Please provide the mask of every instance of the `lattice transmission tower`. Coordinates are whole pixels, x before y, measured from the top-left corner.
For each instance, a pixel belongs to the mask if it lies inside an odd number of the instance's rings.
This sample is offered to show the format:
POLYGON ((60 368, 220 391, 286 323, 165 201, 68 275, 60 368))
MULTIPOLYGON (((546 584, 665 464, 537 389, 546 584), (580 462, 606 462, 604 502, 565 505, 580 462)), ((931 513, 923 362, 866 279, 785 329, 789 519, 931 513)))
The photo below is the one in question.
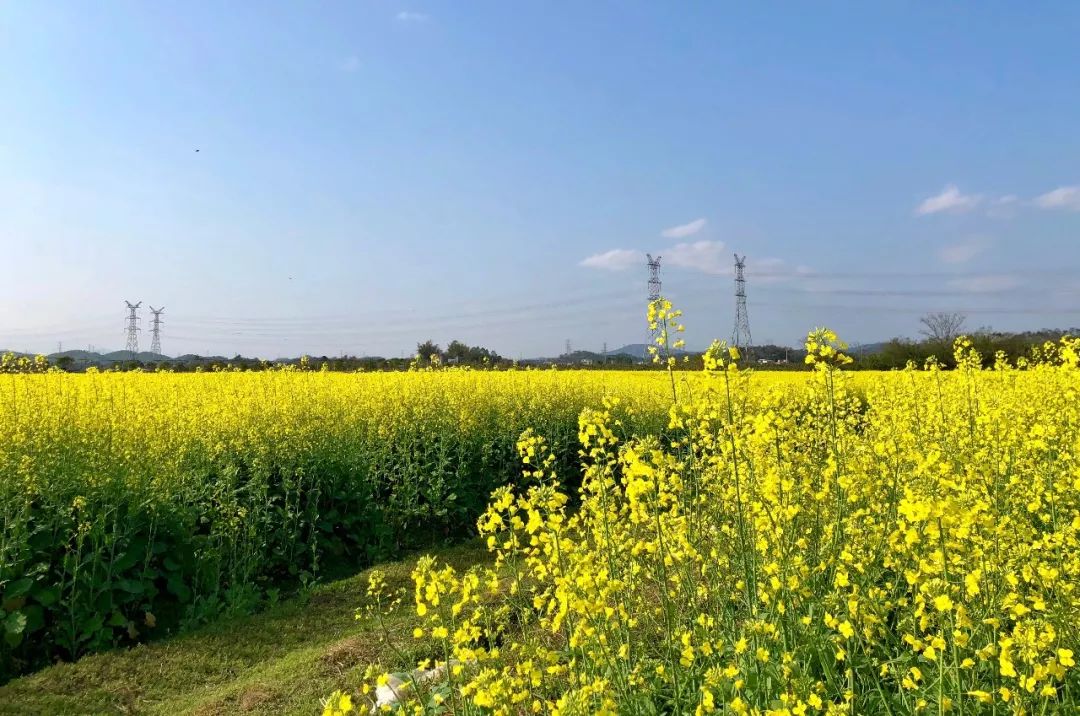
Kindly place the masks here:
POLYGON ((155 309, 152 305, 148 307, 153 315, 151 322, 152 339, 150 351, 155 354, 162 355, 160 336, 161 316, 165 308, 155 309))
POLYGON ((661 290, 660 269, 661 255, 654 258, 649 254, 646 254, 647 258, 647 265, 649 269, 650 277, 648 282, 649 300, 650 303, 660 298, 661 290))
MULTIPOLYGON (((661 256, 652 257, 651 254, 646 254, 647 260, 647 266, 649 270, 648 291, 650 305, 661 297, 661 293, 660 266, 661 256)), ((643 356, 646 361, 650 360, 649 346, 655 346, 655 342, 660 328, 654 329, 650 328, 647 338, 647 344, 643 356)))
POLYGON ((752 345, 752 340, 747 309, 746 284, 744 273, 746 255, 741 258, 735 253, 735 296, 736 306, 735 321, 732 339, 732 345, 736 347, 744 358, 748 358, 752 345))
POLYGON ((129 312, 126 321, 126 332, 127 338, 126 349, 131 355, 132 359, 134 359, 139 350, 138 345, 138 331, 141 330, 138 326, 139 319, 136 312, 141 305, 141 301, 133 304, 129 301, 125 301, 129 312))

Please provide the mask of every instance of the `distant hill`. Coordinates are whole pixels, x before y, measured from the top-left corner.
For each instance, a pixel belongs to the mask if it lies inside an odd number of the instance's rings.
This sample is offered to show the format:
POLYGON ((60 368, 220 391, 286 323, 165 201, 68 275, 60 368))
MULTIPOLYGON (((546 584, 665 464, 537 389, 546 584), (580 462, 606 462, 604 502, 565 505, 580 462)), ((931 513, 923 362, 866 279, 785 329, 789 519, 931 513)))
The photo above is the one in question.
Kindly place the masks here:
MULTIPOLYGON (((624 364, 645 362, 647 357, 646 348, 646 343, 624 345, 614 350, 609 350, 607 354, 591 351, 579 350, 553 357, 542 357, 528 358, 520 361, 525 364, 544 365, 596 365, 606 363, 619 363, 624 364)), ((682 349, 674 349, 671 355, 679 357, 700 354, 682 349)))
POLYGON ((850 345, 847 353, 854 356, 861 355, 870 355, 879 353, 888 345, 887 341, 873 343, 850 345))
MULTIPOLYGON (((648 344, 642 343, 636 343, 634 344, 628 344, 617 349, 608 351, 608 355, 627 355, 636 358, 644 358, 647 350, 648 344)), ((672 349, 671 354, 675 356, 696 355, 702 351, 689 351, 682 349, 672 349)))
POLYGON ((223 356, 204 356, 193 354, 184 354, 174 359, 164 358, 166 360, 183 363, 217 362, 225 362, 231 360, 223 356))
MULTIPOLYGON (((568 354, 564 354, 554 357, 539 357, 522 359, 519 363, 529 365, 590 365, 601 364, 605 362, 604 354, 590 351, 578 350, 568 354)), ((609 353, 607 357, 608 362, 618 360, 623 363, 642 362, 642 356, 618 355, 609 353)))
POLYGON ((608 355, 627 355, 636 358, 643 359, 646 353, 647 344, 641 343, 636 344, 629 344, 613 350, 608 351, 608 355))
POLYGON ((51 362, 62 357, 67 357, 77 361, 89 361, 100 360, 101 355, 95 352, 91 352, 86 350, 69 350, 50 354, 47 357, 51 362))
POLYGON ((131 360, 137 360, 141 362, 152 362, 168 361, 173 360, 167 356, 146 351, 137 353, 133 356, 127 351, 114 351, 102 355, 101 358, 108 361, 119 362, 131 360))
MULTIPOLYGON (((134 355, 125 350, 98 352, 76 349, 47 354, 43 356, 53 365, 57 365, 68 370, 80 371, 90 367, 111 368, 116 365, 128 364, 133 360, 144 365, 170 366, 179 370, 192 367, 229 364, 250 367, 261 363, 260 359, 241 356, 204 355, 186 354, 174 357, 142 350, 134 355)), ((0 355, 9 353, 18 358, 34 358, 36 354, 30 354, 20 351, 0 349, 0 355)), ((280 358, 273 362, 283 364, 299 364, 302 358, 280 358)), ((380 362, 381 358, 366 357, 362 360, 380 362)), ((317 365, 321 359, 309 356, 309 360, 317 365)))
MULTIPOLYGON (((106 353, 92 352, 84 350, 73 349, 65 351, 51 353, 45 356, 52 364, 63 358, 67 358, 73 361, 87 363, 111 363, 131 361, 133 357, 128 351, 114 351, 106 353)), ((134 359, 144 363, 151 362, 172 362, 176 360, 165 355, 143 351, 134 355, 134 359)))

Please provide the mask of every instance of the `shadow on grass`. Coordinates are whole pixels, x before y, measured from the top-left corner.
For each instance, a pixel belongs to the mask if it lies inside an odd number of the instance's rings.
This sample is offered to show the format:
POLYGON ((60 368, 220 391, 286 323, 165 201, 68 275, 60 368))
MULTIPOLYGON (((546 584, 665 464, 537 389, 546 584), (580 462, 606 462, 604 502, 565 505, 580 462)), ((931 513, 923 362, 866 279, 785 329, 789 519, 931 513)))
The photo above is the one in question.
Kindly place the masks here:
MULTIPOLYGON (((0 714, 232 714, 317 713, 320 699, 339 687, 351 671, 398 657, 380 640, 373 620, 356 620, 355 610, 364 602, 369 569, 354 576, 314 587, 309 594, 284 601, 270 610, 251 616, 228 617, 192 632, 145 645, 85 657, 77 662, 55 665, 0 686, 0 714)), ((391 589, 411 586, 410 574, 419 554, 428 553, 461 570, 486 559, 488 554, 479 541, 427 551, 379 567, 391 589)), ((411 609, 401 609, 386 622, 391 628, 408 633, 417 619, 411 609)))

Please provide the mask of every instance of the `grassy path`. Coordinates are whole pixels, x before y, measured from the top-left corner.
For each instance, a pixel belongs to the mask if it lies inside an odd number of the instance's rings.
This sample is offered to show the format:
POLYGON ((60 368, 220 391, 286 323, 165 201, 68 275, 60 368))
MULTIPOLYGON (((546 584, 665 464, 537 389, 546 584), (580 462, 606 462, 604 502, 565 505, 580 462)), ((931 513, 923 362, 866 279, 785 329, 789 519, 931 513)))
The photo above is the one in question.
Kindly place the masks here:
MULTIPOLYGON (((421 658, 425 655, 399 652, 379 638, 378 626, 372 619, 356 620, 354 610, 364 602, 368 571, 355 576, 316 587, 308 596, 286 601, 259 615, 227 618, 191 633, 130 649, 89 656, 75 663, 56 665, 0 686, 0 714, 200 714, 317 714, 321 698, 343 685, 351 671, 362 671, 370 663, 397 664, 405 658, 421 658)), ((484 560, 487 552, 477 542, 462 546, 429 551, 458 568, 484 560)), ((407 642, 416 617, 411 609, 401 609, 383 624, 402 638, 395 639, 398 648, 412 649, 407 642)), ((389 587, 411 586, 410 573, 416 557, 383 566, 389 587)))

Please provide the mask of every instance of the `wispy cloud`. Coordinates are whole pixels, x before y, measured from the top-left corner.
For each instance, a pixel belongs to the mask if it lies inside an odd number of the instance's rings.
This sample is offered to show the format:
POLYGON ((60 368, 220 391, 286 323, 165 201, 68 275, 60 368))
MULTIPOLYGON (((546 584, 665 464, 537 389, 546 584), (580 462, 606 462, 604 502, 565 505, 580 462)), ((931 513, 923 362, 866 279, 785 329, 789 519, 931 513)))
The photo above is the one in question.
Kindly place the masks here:
MULTIPOLYGON (((720 274, 731 273, 732 269, 730 258, 725 259, 724 242, 703 240, 698 242, 680 243, 662 250, 662 266, 683 268, 710 274, 720 274)), ((609 271, 621 271, 631 268, 644 267, 646 261, 645 252, 632 249, 613 249, 608 251, 590 256, 580 262, 580 266, 609 271)))
MULTIPOLYGON (((677 268, 712 275, 734 275, 734 262, 730 251, 722 241, 699 240, 692 242, 682 242, 659 249, 653 256, 660 255, 662 269, 677 268)), ((805 266, 793 267, 782 259, 771 257, 765 257, 758 259, 748 259, 746 272, 748 278, 757 283, 773 283, 813 277, 813 270, 805 266)), ((618 248, 590 256, 579 262, 579 266, 608 271, 623 271, 629 269, 645 269, 646 253, 639 250, 618 248)))
POLYGON ((354 55, 350 55, 343 60, 340 65, 340 70, 347 73, 352 73, 357 71, 360 67, 360 61, 358 57, 354 55))
POLYGON ((1017 210, 1021 203, 1018 196, 1012 194, 1002 196, 998 197, 989 202, 986 212, 988 217, 1000 219, 1005 218, 1011 218, 1016 215, 1017 210))
POLYGON ((963 194, 955 184, 949 184, 939 194, 925 199, 915 208, 915 214, 921 216, 944 212, 959 213, 966 212, 981 206, 985 207, 985 216, 998 219, 1015 217, 1020 209, 1032 206, 1046 210, 1080 211, 1080 185, 1061 186, 1029 200, 1021 198, 1014 194, 1008 194, 995 197, 984 197, 978 194, 963 194))
POLYGON ((661 237, 675 239, 688 237, 696 234, 702 230, 708 221, 704 218, 699 218, 688 223, 671 227, 661 231, 661 237))
POLYGON ((403 22, 427 22, 431 17, 425 13, 413 11, 399 11, 396 16, 396 20, 403 22))
POLYGON ((805 278, 813 278, 814 270, 808 266, 802 265, 793 266, 783 259, 765 256, 759 259, 751 257, 747 259, 746 276, 757 284, 769 284, 782 283, 805 278))
POLYGON ((630 249, 612 249, 612 250, 590 256, 581 261, 580 265, 585 267, 610 271, 622 271, 632 267, 644 266, 645 256, 643 252, 630 249))
POLYGON ((697 242, 687 243, 680 243, 665 250, 663 254, 664 261, 667 265, 694 270, 709 274, 723 274, 732 272, 732 262, 724 250, 725 243, 718 241, 702 240, 697 242))
POLYGON ((961 212, 968 211, 976 207, 981 201, 981 197, 977 195, 968 195, 962 194, 956 185, 949 184, 945 187, 941 193, 926 199, 916 208, 915 213, 922 216, 943 212, 961 212))
POLYGON ((1006 291, 1018 287, 1021 282, 1017 277, 1005 274, 989 274, 975 276, 961 277, 950 280, 947 285, 955 289, 972 293, 993 293, 1006 291))
POLYGON ((950 264, 958 264, 967 263, 985 250, 987 242, 980 238, 973 238, 944 246, 938 250, 937 255, 942 262, 950 264))
POLYGON ((1058 209, 1074 211, 1080 211, 1080 186, 1075 185, 1073 186, 1063 186, 1041 195, 1036 198, 1034 202, 1039 208, 1046 209, 1058 209))

